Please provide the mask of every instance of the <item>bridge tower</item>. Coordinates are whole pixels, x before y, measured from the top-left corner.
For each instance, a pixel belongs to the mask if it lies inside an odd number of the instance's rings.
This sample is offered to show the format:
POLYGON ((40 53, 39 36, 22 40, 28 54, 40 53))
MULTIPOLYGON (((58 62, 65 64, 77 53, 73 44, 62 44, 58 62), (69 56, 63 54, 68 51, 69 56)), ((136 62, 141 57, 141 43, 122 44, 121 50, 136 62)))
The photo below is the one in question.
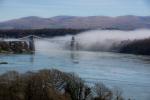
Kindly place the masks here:
POLYGON ((32 34, 29 38, 29 48, 31 51, 35 51, 35 47, 34 40, 34 36, 32 34))
POLYGON ((75 50, 75 38, 76 37, 72 36, 70 47, 71 47, 71 50, 75 50))

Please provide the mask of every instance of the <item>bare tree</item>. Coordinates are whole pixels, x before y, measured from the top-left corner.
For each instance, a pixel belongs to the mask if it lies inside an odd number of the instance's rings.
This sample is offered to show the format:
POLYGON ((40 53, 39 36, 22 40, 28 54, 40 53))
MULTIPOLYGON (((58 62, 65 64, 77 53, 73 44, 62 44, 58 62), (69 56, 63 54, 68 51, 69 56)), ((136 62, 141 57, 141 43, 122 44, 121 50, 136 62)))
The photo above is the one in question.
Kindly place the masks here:
POLYGON ((122 90, 118 87, 114 87, 113 92, 113 99, 116 100, 124 100, 122 94, 123 94, 122 90))
POLYGON ((96 83, 92 90, 94 91, 92 92, 96 95, 95 100, 111 100, 112 98, 112 93, 110 89, 106 87, 103 83, 96 83))

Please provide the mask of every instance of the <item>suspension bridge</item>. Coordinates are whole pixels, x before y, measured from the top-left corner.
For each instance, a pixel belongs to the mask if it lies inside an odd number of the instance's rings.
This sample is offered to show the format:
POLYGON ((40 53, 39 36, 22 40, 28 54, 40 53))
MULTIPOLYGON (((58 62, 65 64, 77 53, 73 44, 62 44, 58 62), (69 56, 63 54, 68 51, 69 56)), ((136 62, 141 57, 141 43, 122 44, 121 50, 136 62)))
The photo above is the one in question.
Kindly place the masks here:
POLYGON ((75 42, 75 37, 74 36, 70 39, 69 44, 68 41, 59 39, 54 39, 44 38, 39 36, 33 35, 29 35, 24 37, 12 39, 3 39, 5 38, 2 39, 1 37, 0 42, 2 41, 9 42, 10 47, 11 46, 14 45, 18 43, 21 43, 23 46, 25 43, 29 46, 27 46, 31 51, 35 51, 35 39, 44 40, 48 42, 55 43, 65 43, 65 42, 71 46, 70 47, 71 50, 75 50, 76 48, 75 44, 76 40, 75 42))

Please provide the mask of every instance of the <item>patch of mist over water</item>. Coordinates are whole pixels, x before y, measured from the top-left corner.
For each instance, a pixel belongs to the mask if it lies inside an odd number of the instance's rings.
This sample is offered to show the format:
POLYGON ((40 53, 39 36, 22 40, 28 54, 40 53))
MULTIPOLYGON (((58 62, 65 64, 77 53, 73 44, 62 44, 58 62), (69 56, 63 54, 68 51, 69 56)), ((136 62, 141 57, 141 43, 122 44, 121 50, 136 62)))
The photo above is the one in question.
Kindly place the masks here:
POLYGON ((72 36, 70 35, 67 36, 63 36, 51 38, 46 38, 42 39, 38 40, 40 39, 35 40, 35 43, 36 51, 41 52, 45 52, 55 51, 59 50, 57 51, 67 49, 67 47, 65 47, 70 45, 70 40, 72 36))
MULTIPOLYGON (((79 50, 83 50, 98 51, 112 51, 113 49, 115 50, 124 40, 124 43, 138 39, 141 39, 150 38, 150 30, 143 29, 143 30, 126 31, 112 30, 94 30, 80 33, 80 34, 74 36, 75 38, 75 46, 78 46, 79 50)), ((70 49, 71 40, 72 36, 70 35, 66 35, 68 36, 63 36, 51 38, 43 40, 40 40, 36 41, 36 49, 39 51, 44 51, 57 50, 70 49)))

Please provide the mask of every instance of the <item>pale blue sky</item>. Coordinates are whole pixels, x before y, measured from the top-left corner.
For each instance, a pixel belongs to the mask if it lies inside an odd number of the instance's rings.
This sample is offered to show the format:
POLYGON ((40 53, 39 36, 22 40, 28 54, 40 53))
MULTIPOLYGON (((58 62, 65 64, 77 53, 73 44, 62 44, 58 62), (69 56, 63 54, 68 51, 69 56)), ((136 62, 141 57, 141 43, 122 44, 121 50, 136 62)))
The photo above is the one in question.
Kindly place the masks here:
POLYGON ((8 20, 10 19, 22 17, 31 16, 50 17, 54 16, 63 15, 82 16, 95 16, 99 15, 106 16, 116 16, 129 15, 148 16, 150 15, 150 0, 0 0, 0 21, 8 20))

